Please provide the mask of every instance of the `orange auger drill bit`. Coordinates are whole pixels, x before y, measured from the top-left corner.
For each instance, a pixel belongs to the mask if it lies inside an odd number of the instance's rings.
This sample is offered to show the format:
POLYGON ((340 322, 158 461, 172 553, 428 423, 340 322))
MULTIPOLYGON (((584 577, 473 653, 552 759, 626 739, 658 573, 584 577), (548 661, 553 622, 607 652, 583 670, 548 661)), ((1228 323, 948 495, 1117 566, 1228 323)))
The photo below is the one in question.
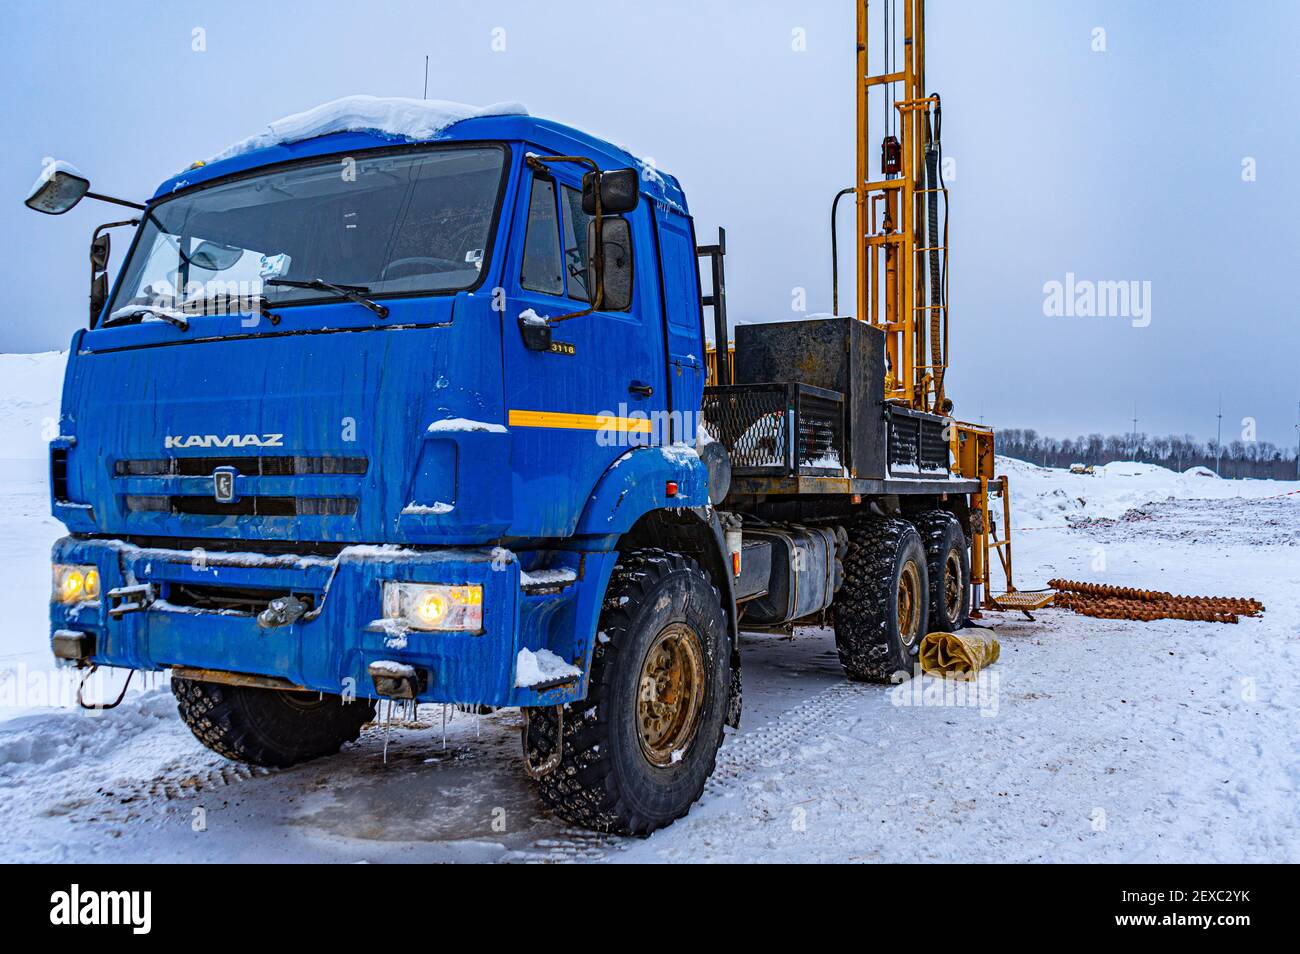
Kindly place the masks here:
POLYGON ((1256 616, 1266 609, 1259 601, 1247 598, 1188 596, 1102 584, 1054 579, 1048 585, 1058 591, 1054 604, 1092 617, 1148 621, 1167 618, 1196 621, 1236 623, 1239 615, 1256 616))

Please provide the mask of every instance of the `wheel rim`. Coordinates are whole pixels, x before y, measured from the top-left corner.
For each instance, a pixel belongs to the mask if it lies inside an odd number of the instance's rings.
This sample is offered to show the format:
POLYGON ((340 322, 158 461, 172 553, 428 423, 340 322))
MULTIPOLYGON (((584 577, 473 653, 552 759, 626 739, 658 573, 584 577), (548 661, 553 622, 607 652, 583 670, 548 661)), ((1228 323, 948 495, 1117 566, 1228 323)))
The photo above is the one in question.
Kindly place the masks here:
POLYGON ((954 622, 958 621, 962 600, 962 577, 960 556, 956 550, 950 551, 945 562, 944 575, 944 602, 947 619, 954 622))
POLYGON ((897 596, 897 614, 899 634, 903 644, 910 647, 915 640, 919 629, 922 597, 919 571, 915 562, 909 561, 904 564, 899 577, 897 596))
POLYGON ((665 628, 649 647, 641 667, 637 708, 637 731, 642 750, 648 761, 657 766, 666 766, 674 763, 674 754, 684 751, 693 739, 698 726, 704 687, 704 663, 699 637, 688 626, 678 623, 665 628))

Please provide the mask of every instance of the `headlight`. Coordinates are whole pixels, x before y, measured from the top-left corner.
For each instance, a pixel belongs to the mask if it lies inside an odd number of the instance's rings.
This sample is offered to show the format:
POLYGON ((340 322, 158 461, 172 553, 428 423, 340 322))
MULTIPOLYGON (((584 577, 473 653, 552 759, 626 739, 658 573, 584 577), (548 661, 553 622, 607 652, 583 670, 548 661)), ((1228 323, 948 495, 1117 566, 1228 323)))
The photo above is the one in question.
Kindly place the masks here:
POLYGON ((93 566, 63 565, 55 564, 53 568, 53 600, 57 602, 70 603, 98 599, 100 594, 100 581, 97 569, 93 566))
POLYGON ((385 618, 399 621, 413 629, 428 631, 458 631, 477 632, 482 630, 482 587, 478 585, 451 586, 410 583, 385 582, 383 592, 383 613, 385 618))

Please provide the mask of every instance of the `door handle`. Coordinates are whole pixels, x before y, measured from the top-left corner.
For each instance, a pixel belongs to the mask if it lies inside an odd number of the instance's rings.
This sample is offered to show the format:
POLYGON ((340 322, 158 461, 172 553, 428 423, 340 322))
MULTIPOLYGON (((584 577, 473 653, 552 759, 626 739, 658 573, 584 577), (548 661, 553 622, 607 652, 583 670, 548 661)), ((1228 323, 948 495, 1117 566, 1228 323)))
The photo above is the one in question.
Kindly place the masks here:
POLYGON ((628 389, 629 393, 637 394, 644 397, 650 397, 653 393, 653 386, 634 380, 629 385, 628 389))

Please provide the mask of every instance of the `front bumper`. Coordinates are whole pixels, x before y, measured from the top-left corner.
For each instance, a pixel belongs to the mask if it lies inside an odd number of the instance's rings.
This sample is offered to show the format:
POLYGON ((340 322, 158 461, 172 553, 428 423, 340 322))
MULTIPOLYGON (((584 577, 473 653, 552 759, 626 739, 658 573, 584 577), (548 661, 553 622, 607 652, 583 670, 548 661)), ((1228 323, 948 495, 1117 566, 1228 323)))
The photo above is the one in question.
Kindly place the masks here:
POLYGON ((554 705, 583 698, 600 600, 617 555, 606 552, 515 553, 489 548, 400 549, 395 547, 351 546, 332 557, 274 555, 143 548, 112 539, 65 537, 55 544, 51 558, 57 563, 95 565, 100 572, 102 592, 148 584, 157 598, 143 609, 111 616, 108 598, 71 605, 51 603, 51 632, 65 652, 72 634, 85 634, 93 650, 88 663, 146 670, 180 667, 277 678, 314 691, 362 697, 379 697, 368 667, 382 660, 414 667, 421 675, 418 701, 506 706, 554 705), (382 624, 382 583, 386 580, 483 586, 484 632, 396 632, 382 624), (200 609, 168 598, 185 587, 257 588, 271 598, 292 593, 311 596, 315 609, 295 623, 270 629, 260 628, 253 614, 200 609), (554 686, 516 687, 517 654, 524 649, 548 649, 581 669, 581 677, 554 686), (532 592, 521 589, 521 562, 573 570, 574 581, 532 592))

